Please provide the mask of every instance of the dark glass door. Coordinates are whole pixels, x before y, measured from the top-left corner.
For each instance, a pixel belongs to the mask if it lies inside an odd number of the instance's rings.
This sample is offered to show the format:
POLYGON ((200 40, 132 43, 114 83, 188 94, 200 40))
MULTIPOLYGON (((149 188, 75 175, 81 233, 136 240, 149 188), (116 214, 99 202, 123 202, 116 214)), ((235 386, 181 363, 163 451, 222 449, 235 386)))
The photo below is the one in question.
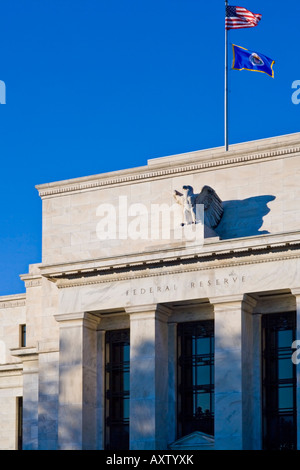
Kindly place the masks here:
POLYGON ((296 449, 297 445, 296 438, 296 373, 295 366, 292 361, 292 344, 295 339, 296 329, 296 315, 293 313, 285 314, 272 314, 264 315, 262 324, 263 340, 263 448, 267 450, 291 450, 296 449))
POLYGON ((129 420, 130 370, 130 351, 129 330, 107 331, 106 338, 106 417, 106 449, 125 450, 129 449, 129 420))
POLYGON ((185 323, 178 325, 178 349, 179 353, 178 364, 178 438, 196 431, 200 431, 210 435, 214 435, 214 321, 209 321, 185 323))

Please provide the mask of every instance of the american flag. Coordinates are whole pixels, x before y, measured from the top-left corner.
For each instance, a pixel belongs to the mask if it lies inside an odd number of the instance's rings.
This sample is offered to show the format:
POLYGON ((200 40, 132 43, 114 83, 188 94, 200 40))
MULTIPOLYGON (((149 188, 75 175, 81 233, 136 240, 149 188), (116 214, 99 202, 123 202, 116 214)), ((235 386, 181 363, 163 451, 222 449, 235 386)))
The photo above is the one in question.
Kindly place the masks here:
POLYGON ((236 29, 253 27, 257 26, 262 16, 261 14, 255 14, 242 7, 234 6, 226 6, 226 12, 225 27, 227 30, 232 29, 236 29))

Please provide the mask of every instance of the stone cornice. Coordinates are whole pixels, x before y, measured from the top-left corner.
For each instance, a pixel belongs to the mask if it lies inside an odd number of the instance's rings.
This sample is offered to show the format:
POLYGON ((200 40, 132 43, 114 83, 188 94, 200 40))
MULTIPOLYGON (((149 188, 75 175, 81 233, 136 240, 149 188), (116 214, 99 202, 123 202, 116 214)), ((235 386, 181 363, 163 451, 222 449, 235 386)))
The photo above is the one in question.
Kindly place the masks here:
POLYGON ((20 358, 23 362, 25 361, 36 360, 39 354, 47 353, 59 352, 59 342, 51 339, 52 340, 45 340, 37 342, 37 346, 21 347, 15 348, 11 348, 10 351, 12 356, 20 358))
POLYGON ((265 237, 260 238, 261 243, 256 245, 244 243, 237 245, 233 243, 226 245, 226 249, 220 245, 218 250, 216 244, 215 249, 208 252, 200 252, 197 254, 186 255, 176 258, 163 258, 163 256, 148 263, 144 262, 123 265, 97 266, 94 264, 89 269, 85 265, 85 269, 73 270, 68 266, 60 271, 52 269, 48 273, 44 271, 43 275, 56 284, 58 288, 72 287, 84 285, 126 281, 135 279, 178 274, 185 272, 196 272, 221 268, 235 269, 233 267, 295 259, 300 259, 300 239, 297 240, 293 238, 289 241, 283 239, 281 240, 274 236, 272 241, 272 237, 268 237, 268 243, 263 243, 265 237))
POLYGON ((58 288, 78 287, 84 285, 98 284, 112 282, 118 282, 138 279, 139 278, 144 278, 161 276, 165 276, 184 273, 185 272, 197 272, 210 270, 220 268, 226 268, 233 269, 234 267, 251 265, 269 262, 275 262, 294 259, 300 259, 300 249, 296 256, 281 256, 271 257, 267 255, 263 258, 248 258, 238 262, 236 258, 227 263, 221 263, 217 261, 213 263, 198 264, 192 267, 180 267, 167 269, 163 268, 152 269, 151 272, 140 271, 132 274, 116 275, 118 274, 104 275, 97 275, 90 277, 82 277, 74 279, 60 278, 56 278, 56 284, 58 288))
POLYGON ((17 375, 21 375, 23 368, 23 367, 22 363, 11 363, 9 364, 1 364, 0 367, 0 376, 17 375))
POLYGON ((26 289, 33 287, 38 287, 42 285, 42 278, 39 274, 39 276, 33 275, 35 276, 29 275, 21 275, 20 278, 24 281, 26 289))
MULTIPOLYGON (((49 279, 59 277, 76 275, 80 274, 84 276, 90 273, 99 274, 109 271, 111 274, 117 270, 129 271, 130 269, 148 268, 168 262, 177 264, 183 261, 197 259, 197 260, 212 259, 217 256, 222 256, 233 257, 237 254, 253 254, 261 252, 262 250, 269 251, 271 247, 283 251, 294 249, 300 244, 300 231, 295 232, 288 232, 247 237, 236 239, 225 240, 207 239, 202 247, 192 246, 178 249, 173 247, 171 243, 167 249, 155 249, 141 253, 133 253, 123 256, 119 256, 96 259, 90 259, 51 265, 46 264, 40 264, 39 269, 40 275, 49 279)), ((21 279, 31 279, 30 274, 23 274, 21 279)))
POLYGON ((22 358, 23 362, 26 361, 36 360, 38 355, 38 352, 36 347, 20 347, 18 348, 11 348, 10 351, 11 351, 11 355, 17 357, 22 358))
POLYGON ((22 307, 26 305, 26 294, 17 294, 13 295, 5 296, 0 296, 0 309, 9 308, 22 307))
POLYGON ((69 180, 38 185, 36 187, 39 192, 40 197, 43 198, 75 192, 136 183, 141 181, 180 175, 216 169, 225 166, 234 166, 248 164, 263 160, 274 159, 292 156, 300 152, 300 134, 296 134, 291 136, 284 136, 280 138, 268 139, 260 141, 256 141, 232 146, 233 150, 228 152, 218 149, 214 149, 186 154, 170 157, 166 157, 150 160, 147 166, 86 177, 77 178, 69 180))

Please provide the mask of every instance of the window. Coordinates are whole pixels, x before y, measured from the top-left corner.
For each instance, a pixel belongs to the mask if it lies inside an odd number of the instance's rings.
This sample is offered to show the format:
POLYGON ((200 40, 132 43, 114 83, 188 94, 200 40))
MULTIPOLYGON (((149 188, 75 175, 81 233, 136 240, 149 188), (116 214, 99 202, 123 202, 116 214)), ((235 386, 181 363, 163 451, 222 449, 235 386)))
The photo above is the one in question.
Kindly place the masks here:
POLYGON ((23 399, 22 397, 18 397, 17 400, 17 450, 22 450, 23 432, 22 428, 23 426, 23 399))
POLYGON ((214 435, 214 323, 212 319, 207 321, 178 324, 178 438, 196 431, 200 431, 210 435, 214 435))
POLYGON ((24 324, 22 325, 20 325, 20 346, 22 347, 26 347, 26 325, 24 324))
POLYGON ((112 449, 119 450, 125 450, 129 449, 129 388, 130 347, 129 330, 119 330, 115 331, 110 331, 106 333, 106 448, 110 450, 112 449))
POLYGON ((296 373, 295 366, 292 361, 292 344, 295 339, 296 329, 296 317, 294 313, 286 314, 272 314, 264 315, 262 319, 263 346, 263 448, 267 450, 291 450, 296 449, 296 373))

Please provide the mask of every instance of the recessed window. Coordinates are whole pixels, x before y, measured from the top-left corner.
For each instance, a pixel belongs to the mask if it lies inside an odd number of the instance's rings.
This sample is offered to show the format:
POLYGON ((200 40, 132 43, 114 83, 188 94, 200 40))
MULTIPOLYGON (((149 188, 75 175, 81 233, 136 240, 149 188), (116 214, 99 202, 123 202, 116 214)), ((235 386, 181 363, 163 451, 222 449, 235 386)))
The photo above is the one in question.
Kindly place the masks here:
POLYGON ((110 450, 129 450, 129 419, 130 369, 130 347, 129 330, 118 330, 116 331, 110 331, 106 333, 106 448, 110 450))
POLYGON ((208 321, 178 324, 178 430, 178 438, 196 431, 200 431, 210 435, 214 435, 214 323, 212 319, 208 321))
POLYGON ((17 450, 22 450, 23 438, 23 398, 21 397, 17 397, 17 450))
POLYGON ((296 369, 292 359, 292 344, 295 339, 296 331, 296 317, 295 313, 289 313, 285 314, 272 314, 264 315, 262 320, 263 344, 263 448, 267 450, 291 450, 296 449, 296 369))
POLYGON ((26 345, 26 325, 24 324, 22 325, 20 325, 20 345, 21 347, 25 347, 26 345))

